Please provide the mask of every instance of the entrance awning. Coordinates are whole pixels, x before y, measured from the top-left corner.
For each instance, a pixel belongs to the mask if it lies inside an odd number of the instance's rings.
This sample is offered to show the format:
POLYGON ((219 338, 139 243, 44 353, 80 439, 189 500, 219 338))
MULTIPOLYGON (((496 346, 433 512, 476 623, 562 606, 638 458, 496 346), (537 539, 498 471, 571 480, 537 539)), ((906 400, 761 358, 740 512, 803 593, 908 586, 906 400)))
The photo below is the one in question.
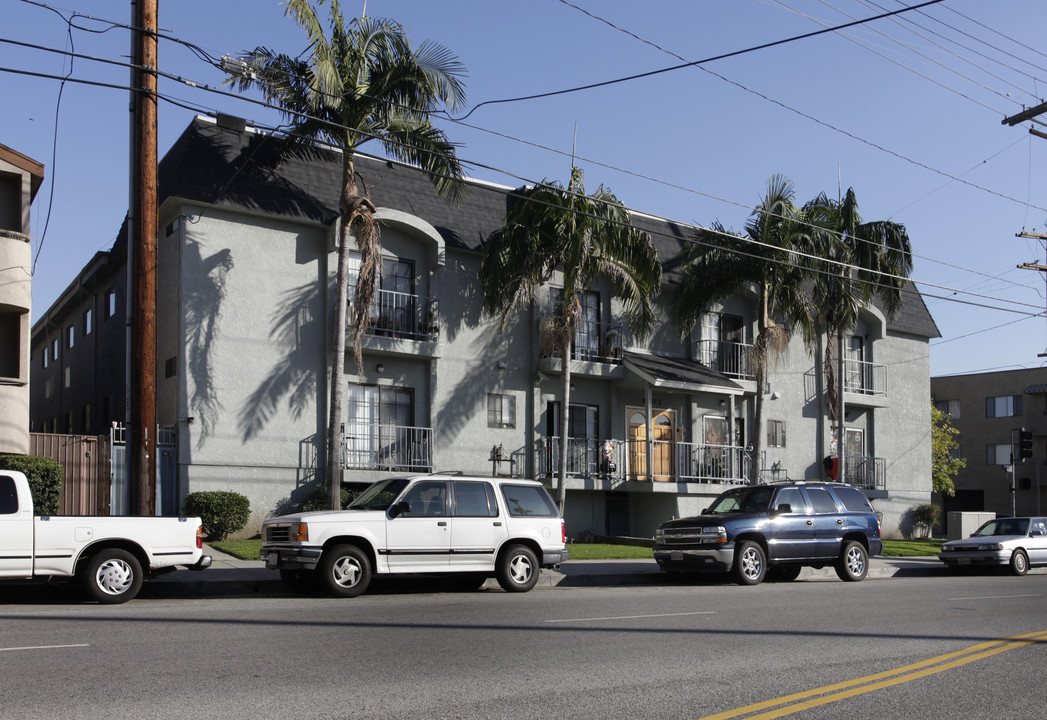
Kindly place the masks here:
POLYGON ((677 357, 628 351, 623 353, 623 364, 627 369, 655 387, 692 392, 712 392, 720 394, 739 395, 744 394, 744 388, 725 376, 696 361, 677 357))

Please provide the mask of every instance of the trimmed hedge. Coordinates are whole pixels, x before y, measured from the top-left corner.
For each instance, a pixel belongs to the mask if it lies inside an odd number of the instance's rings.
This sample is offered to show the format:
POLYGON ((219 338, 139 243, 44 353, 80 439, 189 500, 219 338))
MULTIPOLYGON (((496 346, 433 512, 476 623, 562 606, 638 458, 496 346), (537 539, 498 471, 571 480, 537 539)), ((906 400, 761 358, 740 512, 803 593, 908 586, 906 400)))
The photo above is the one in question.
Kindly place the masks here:
POLYGON ((202 522, 203 530, 209 540, 219 541, 240 530, 246 525, 250 517, 250 509, 249 500, 241 494, 227 491, 203 491, 189 493, 185 498, 184 511, 187 516, 199 516, 202 522))
POLYGON ((34 514, 38 516, 47 515, 57 515, 60 510, 60 498, 64 482, 63 466, 56 460, 46 457, 15 455, 0 455, 0 468, 22 472, 27 477, 34 505, 34 514))

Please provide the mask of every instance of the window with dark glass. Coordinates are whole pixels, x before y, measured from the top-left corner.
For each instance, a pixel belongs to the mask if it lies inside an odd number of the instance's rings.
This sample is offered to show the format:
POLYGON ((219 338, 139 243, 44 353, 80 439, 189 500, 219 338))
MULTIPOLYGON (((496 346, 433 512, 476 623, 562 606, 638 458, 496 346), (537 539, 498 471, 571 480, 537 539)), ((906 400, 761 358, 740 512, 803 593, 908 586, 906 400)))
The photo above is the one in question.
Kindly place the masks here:
POLYGON ((496 517, 498 513, 497 503, 494 496, 494 491, 490 483, 466 482, 456 482, 452 483, 455 502, 455 515, 462 517, 496 517))
POLYGON ((488 428, 516 428, 515 396, 504 394, 492 394, 487 395, 488 428))
POLYGON ((827 490, 820 488, 807 488, 806 493, 813 509, 815 513, 834 513, 838 511, 835 501, 827 490))

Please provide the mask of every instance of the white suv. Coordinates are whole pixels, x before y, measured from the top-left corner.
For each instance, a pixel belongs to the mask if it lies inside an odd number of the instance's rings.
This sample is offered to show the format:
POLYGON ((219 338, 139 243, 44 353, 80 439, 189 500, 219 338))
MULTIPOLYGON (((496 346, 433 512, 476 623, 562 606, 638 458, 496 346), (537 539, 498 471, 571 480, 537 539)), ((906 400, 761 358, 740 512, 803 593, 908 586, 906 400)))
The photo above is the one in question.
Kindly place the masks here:
POLYGON ((510 592, 526 592, 536 585, 541 567, 556 567, 567 558, 564 524, 551 497, 541 484, 530 480, 472 477, 450 474, 432 475, 392 478, 376 482, 355 499, 346 510, 302 513, 269 519, 263 523, 261 556, 268 568, 279 569, 283 580, 292 586, 318 580, 322 588, 338 597, 355 597, 366 590, 372 575, 411 573, 455 573, 454 577, 461 588, 478 588, 493 574, 503 589, 510 592))

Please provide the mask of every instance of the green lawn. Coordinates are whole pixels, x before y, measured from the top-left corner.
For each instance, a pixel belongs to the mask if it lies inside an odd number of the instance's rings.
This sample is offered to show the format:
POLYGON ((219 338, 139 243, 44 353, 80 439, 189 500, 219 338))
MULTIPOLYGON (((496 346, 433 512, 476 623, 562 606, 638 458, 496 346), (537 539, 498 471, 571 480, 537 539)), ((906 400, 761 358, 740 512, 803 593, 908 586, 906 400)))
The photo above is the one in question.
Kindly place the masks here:
MULTIPOLYGON (((580 560, 652 559, 652 548, 623 545, 570 543, 568 547, 571 559, 580 560)), ((924 556, 936 556, 943 541, 939 539, 931 540, 885 540, 883 555, 897 557, 924 556)), ((259 559, 261 539, 231 540, 207 543, 218 551, 243 559, 252 560, 259 559)))
POLYGON ((884 547, 882 555, 897 557, 936 556, 944 540, 940 539, 925 539, 923 540, 884 540, 884 547))
POLYGON ((261 539, 250 539, 246 540, 229 540, 217 542, 212 542, 206 543, 211 547, 219 551, 238 558, 248 560, 258 560, 261 547, 261 539))

